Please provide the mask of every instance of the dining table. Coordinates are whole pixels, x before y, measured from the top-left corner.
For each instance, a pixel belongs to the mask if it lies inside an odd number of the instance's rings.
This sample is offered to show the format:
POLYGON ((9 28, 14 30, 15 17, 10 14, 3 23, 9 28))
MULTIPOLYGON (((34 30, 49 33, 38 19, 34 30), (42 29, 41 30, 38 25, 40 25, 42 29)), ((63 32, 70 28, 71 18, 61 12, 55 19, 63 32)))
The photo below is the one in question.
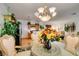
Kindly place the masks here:
POLYGON ((60 42, 54 41, 56 42, 51 42, 51 49, 47 50, 49 49, 44 48, 44 45, 35 41, 32 42, 31 54, 34 56, 75 56, 73 54, 69 52, 64 48, 64 44, 60 42))
MULTIPOLYGON (((39 40, 38 36, 38 32, 36 32, 32 34, 32 46, 31 51, 32 55, 39 56, 77 56, 75 55, 79 56, 79 48, 76 49, 76 55, 73 54, 66 49, 66 44, 64 39, 62 42, 58 41, 55 41, 51 42, 51 49, 48 50, 44 48, 44 44, 40 43, 39 40)), ((66 38, 69 34, 67 33, 65 34, 66 38)), ((74 43, 73 41, 72 43, 74 43)))

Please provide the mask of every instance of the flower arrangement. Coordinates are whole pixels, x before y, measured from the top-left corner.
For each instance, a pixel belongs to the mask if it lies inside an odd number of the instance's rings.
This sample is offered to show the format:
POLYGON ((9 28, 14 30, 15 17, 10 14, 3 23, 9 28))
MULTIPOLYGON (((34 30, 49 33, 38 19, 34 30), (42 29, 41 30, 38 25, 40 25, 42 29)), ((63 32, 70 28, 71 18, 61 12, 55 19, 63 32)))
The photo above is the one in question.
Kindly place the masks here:
POLYGON ((51 42, 56 41, 62 41, 64 37, 65 36, 61 35, 61 32, 57 32, 57 31, 52 29, 49 27, 47 28, 42 30, 38 32, 39 40, 40 38, 41 43, 43 43, 44 47, 49 50, 50 48, 51 50, 51 42))
POLYGON ((41 31, 39 31, 38 35, 40 40, 44 39, 45 40, 51 40, 62 41, 61 34, 61 33, 56 31, 56 30, 49 29, 45 29, 41 31))

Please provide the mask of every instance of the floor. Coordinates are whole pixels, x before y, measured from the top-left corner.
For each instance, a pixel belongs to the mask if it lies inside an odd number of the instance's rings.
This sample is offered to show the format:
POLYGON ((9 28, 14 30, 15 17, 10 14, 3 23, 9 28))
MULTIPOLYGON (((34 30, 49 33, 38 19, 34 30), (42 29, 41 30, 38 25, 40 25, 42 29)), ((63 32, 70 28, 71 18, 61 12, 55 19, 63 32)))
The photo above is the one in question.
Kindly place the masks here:
POLYGON ((27 46, 31 44, 30 43, 33 41, 31 39, 23 38, 21 42, 22 47, 23 46, 27 46))

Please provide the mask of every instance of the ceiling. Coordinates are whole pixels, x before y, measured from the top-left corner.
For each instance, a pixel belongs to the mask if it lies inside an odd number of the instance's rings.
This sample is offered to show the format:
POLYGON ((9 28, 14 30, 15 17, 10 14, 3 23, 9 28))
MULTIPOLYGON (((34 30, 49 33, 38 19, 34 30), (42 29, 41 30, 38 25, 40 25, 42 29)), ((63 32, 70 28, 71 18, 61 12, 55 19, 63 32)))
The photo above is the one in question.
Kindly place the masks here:
POLYGON ((9 7, 11 12, 14 13, 17 19, 21 19, 25 20, 29 18, 28 17, 29 15, 30 19, 36 19, 34 13, 35 12, 37 8, 44 6, 52 7, 56 7, 57 11, 56 9, 57 13, 57 16, 53 19, 57 19, 67 16, 71 16, 73 12, 74 13, 78 13, 79 11, 79 4, 77 3, 6 3, 8 4, 4 4, 9 7))

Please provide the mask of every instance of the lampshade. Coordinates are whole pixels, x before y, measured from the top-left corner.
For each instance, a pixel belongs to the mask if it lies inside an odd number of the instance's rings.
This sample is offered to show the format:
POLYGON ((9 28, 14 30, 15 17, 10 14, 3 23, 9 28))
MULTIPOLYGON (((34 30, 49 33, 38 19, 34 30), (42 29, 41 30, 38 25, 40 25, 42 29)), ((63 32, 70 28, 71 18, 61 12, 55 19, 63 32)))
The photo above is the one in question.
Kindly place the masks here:
POLYGON ((57 13, 55 12, 53 12, 52 17, 56 16, 57 13))
POLYGON ((39 13, 37 12, 35 12, 35 16, 38 17, 39 15, 39 13))
POLYGON ((38 7, 38 11, 39 13, 43 13, 44 12, 44 8, 43 7, 40 7, 39 9, 38 7))
POLYGON ((50 13, 55 12, 56 8, 57 7, 53 7, 49 8, 50 13))

